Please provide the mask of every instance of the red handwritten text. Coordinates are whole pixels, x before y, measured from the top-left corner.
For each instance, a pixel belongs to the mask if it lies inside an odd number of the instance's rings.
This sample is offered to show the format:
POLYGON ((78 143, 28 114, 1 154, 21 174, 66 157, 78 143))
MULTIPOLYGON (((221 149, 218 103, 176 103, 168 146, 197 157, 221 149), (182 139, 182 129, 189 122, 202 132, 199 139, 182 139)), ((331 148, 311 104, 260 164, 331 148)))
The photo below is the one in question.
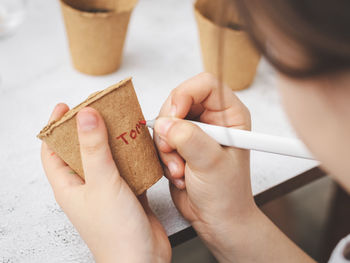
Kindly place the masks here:
POLYGON ((129 144, 130 139, 134 140, 135 139, 137 138, 138 134, 142 133, 141 132, 141 125, 145 125, 145 121, 138 121, 140 122, 136 124, 135 128, 131 129, 129 132, 125 132, 116 137, 116 139, 121 139, 125 144, 129 144))

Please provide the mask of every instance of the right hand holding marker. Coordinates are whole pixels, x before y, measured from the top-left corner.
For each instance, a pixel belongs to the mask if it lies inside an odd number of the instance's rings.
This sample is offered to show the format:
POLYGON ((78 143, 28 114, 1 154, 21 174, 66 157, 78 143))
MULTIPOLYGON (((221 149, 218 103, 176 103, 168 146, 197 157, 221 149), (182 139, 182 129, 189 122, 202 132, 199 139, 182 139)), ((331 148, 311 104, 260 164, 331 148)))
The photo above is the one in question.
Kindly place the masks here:
POLYGON ((240 149, 223 147, 206 134, 197 126, 181 119, 190 119, 210 124, 249 130, 251 125, 250 115, 248 110, 229 88, 225 87, 221 90, 218 81, 211 75, 207 73, 202 73, 188 80, 172 91, 162 108, 158 119, 155 124, 155 141, 159 151, 160 157, 165 166, 165 174, 171 183, 170 188, 173 200, 178 209, 187 220, 193 225, 197 232, 214 252, 225 247, 225 238, 221 234, 227 231, 227 226, 244 220, 257 210, 252 196, 250 178, 250 166, 249 151, 240 149))

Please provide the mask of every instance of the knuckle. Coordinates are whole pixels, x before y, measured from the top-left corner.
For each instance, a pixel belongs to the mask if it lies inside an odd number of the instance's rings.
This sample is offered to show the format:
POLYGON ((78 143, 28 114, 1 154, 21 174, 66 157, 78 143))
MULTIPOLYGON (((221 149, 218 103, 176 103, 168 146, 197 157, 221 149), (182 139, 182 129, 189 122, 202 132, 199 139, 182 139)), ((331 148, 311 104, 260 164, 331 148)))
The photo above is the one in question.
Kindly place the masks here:
POLYGON ((159 136, 155 134, 154 139, 156 147, 157 150, 159 154, 164 153, 162 152, 166 153, 169 152, 173 150, 168 144, 168 143, 161 139, 160 138, 159 136))
POLYGON ((205 79, 207 80, 211 80, 216 79, 214 75, 212 73, 208 72, 203 72, 199 73, 199 75, 200 77, 205 79))
POLYGON ((182 84, 180 85, 171 91, 171 101, 173 102, 179 99, 179 98, 183 98, 184 95, 186 95, 186 89, 182 88, 185 86, 182 84))
POLYGON ((217 88, 218 86, 218 81, 216 77, 211 73, 207 72, 203 72, 199 74, 199 77, 205 82, 209 84, 214 88, 217 88))
POLYGON ((174 124, 170 131, 171 132, 171 136, 176 138, 176 143, 181 145, 187 143, 191 142, 194 139, 197 127, 194 125, 190 123, 183 121, 179 121, 174 124))
POLYGON ((85 143, 81 144, 81 150, 84 154, 89 155, 93 155, 105 148, 105 143, 102 141, 95 141, 97 142, 89 143, 85 143))

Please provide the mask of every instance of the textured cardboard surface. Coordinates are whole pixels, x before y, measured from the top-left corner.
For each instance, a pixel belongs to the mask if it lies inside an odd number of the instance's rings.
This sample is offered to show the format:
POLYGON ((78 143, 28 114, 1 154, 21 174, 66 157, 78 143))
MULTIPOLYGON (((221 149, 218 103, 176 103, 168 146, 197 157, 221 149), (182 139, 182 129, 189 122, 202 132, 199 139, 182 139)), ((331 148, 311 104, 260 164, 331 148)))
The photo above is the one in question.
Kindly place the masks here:
POLYGON ((219 76, 218 68, 221 68, 223 81, 233 90, 240 90, 249 87, 255 76, 258 63, 260 59, 260 55, 253 46, 247 34, 242 28, 239 16, 235 11, 234 6, 230 5, 224 7, 222 6, 227 0, 216 1, 206 0, 197 0, 194 7, 200 39, 202 58, 205 70, 219 76), (225 17, 221 18, 222 14, 220 8, 225 8, 225 17), (220 48, 220 38, 223 41, 221 53, 219 52, 220 48), (223 66, 219 67, 220 63, 223 66))
POLYGON ((92 75, 104 75, 115 71, 120 67, 122 60, 123 49, 127 32, 128 26, 133 7, 138 2, 134 0, 129 1, 123 0, 118 1, 106 0, 60 0, 62 12, 65 24, 72 59, 74 67, 81 72, 92 75))
POLYGON ((102 91, 93 94, 86 100, 68 112, 59 120, 48 124, 40 133, 38 137, 46 142, 53 151, 57 154, 79 175, 84 179, 84 172, 82 167, 76 123, 76 115, 79 110, 87 106, 91 107, 99 111, 105 121, 108 132, 109 142, 113 156, 121 175, 129 185, 136 195, 141 194, 160 179, 163 173, 153 141, 148 130, 144 125, 140 125, 138 122, 144 119, 131 79, 129 78, 102 91))

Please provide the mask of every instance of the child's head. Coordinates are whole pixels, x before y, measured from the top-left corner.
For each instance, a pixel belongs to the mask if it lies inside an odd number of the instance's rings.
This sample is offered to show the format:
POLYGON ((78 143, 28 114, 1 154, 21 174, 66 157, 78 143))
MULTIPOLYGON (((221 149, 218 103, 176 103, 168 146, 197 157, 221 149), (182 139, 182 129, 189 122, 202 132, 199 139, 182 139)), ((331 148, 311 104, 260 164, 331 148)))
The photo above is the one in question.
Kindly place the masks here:
POLYGON ((316 157, 322 162, 324 167, 350 192, 350 14, 350 0, 338 0, 334 1, 322 0, 236 0, 237 7, 244 18, 253 40, 265 56, 280 73, 280 89, 286 110, 294 127, 316 157))

